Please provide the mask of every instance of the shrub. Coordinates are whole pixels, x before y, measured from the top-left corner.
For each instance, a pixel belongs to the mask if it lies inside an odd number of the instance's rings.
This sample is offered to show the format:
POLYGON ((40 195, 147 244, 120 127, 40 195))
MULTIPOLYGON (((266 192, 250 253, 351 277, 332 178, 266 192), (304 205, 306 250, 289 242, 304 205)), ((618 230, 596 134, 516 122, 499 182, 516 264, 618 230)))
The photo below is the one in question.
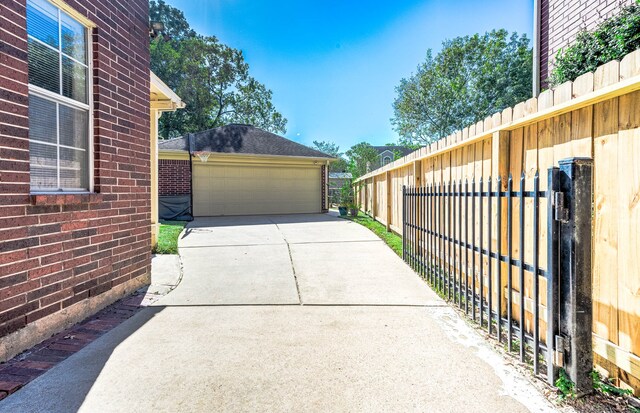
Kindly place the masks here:
POLYGON ((640 48, 640 0, 636 0, 636 4, 624 7, 619 14, 603 22, 592 32, 583 31, 579 33, 575 41, 569 46, 559 51, 556 56, 555 66, 551 74, 550 81, 552 86, 558 85, 567 81, 572 81, 582 74, 593 71, 599 66, 613 60, 619 60, 627 54, 640 48))

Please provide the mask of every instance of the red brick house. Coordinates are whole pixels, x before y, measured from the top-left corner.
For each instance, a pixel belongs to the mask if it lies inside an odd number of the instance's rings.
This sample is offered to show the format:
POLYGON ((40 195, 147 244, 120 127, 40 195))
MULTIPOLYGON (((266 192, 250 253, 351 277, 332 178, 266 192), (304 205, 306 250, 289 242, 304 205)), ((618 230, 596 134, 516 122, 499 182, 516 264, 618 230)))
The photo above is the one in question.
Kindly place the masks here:
POLYGON ((148 14, 148 0, 3 0, 0 7, 0 186, 0 360, 5 360, 56 332, 82 319, 148 282, 150 274, 150 92, 148 14))
POLYGON ((540 92, 540 88, 548 88, 548 78, 554 66, 554 59, 559 50, 567 46, 574 41, 581 30, 592 31, 605 20, 619 13, 622 8, 628 5, 634 4, 635 0, 534 0, 534 95, 540 92))

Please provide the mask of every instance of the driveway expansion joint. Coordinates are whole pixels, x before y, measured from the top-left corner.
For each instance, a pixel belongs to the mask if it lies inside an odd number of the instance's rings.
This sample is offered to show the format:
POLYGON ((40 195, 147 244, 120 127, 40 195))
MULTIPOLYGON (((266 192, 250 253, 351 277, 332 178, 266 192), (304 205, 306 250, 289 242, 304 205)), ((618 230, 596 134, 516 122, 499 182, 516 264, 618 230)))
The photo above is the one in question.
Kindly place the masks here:
POLYGON ((303 306, 304 304, 302 300, 298 279, 297 277, 291 249, 290 245, 284 234, 277 223, 270 218, 269 219, 275 226, 278 230, 287 246, 288 253, 295 284, 298 298, 300 305, 303 306))

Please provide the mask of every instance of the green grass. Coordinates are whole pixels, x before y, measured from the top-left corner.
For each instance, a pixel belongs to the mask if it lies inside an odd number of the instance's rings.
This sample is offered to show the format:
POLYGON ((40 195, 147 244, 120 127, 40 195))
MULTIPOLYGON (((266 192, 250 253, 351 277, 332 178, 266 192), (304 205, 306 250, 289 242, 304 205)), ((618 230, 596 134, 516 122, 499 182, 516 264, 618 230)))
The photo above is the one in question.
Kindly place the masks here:
POLYGON ((158 242, 152 253, 161 254, 178 254, 178 238, 183 228, 186 226, 187 222, 183 221, 162 221, 160 224, 158 242))
POLYGON ((357 217, 345 216, 341 216, 341 218, 350 220, 364 226, 372 231, 388 245, 398 256, 402 257, 402 249, 403 245, 401 237, 392 232, 387 232, 386 226, 374 220, 370 217, 360 212, 357 217))

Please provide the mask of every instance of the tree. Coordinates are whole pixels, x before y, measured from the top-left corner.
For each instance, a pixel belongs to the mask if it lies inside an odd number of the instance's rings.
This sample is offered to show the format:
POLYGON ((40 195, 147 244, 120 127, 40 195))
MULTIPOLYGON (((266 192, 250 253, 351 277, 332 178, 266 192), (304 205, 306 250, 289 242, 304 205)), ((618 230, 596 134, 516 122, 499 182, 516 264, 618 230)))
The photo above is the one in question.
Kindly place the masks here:
POLYGON ((346 153, 348 161, 348 169, 351 173, 354 180, 355 179, 367 173, 378 165, 379 159, 379 152, 369 144, 365 142, 361 142, 351 147, 346 153))
POLYGON ((340 149, 338 145, 332 142, 326 141, 319 141, 313 140, 313 147, 317 150, 338 159, 335 161, 331 162, 329 169, 330 172, 346 172, 348 167, 347 162, 343 157, 344 153, 340 152, 340 149))
POLYGON ((164 0, 150 0, 149 5, 149 16, 150 22, 161 22, 164 26, 164 30, 163 34, 175 40, 182 39, 186 37, 196 37, 197 35, 195 31, 191 28, 182 11, 166 4, 164 0))
POLYGON ((313 147, 317 150, 331 156, 335 157, 339 157, 343 155, 340 151, 338 145, 332 142, 326 141, 319 141, 313 140, 313 147))
POLYGON ((249 66, 245 61, 242 52, 223 44, 214 36, 201 36, 191 29, 182 12, 159 0, 150 2, 150 20, 164 22, 166 36, 160 36, 151 42, 151 69, 186 102, 186 108, 172 113, 166 113, 160 118, 159 131, 160 136, 168 138, 208 129, 231 123, 239 123, 250 124, 274 133, 286 133, 286 119, 275 108, 272 102, 272 91, 249 75, 249 66))
POLYGON ((431 50, 427 51, 425 61, 418 66, 416 73, 406 79, 402 79, 396 88, 397 96, 393 104, 394 116, 391 120, 400 137, 400 143, 406 145, 430 143, 530 97, 532 73, 532 53, 526 35, 510 34, 505 30, 498 30, 480 35, 466 36, 444 41, 442 49, 434 58, 431 50))

